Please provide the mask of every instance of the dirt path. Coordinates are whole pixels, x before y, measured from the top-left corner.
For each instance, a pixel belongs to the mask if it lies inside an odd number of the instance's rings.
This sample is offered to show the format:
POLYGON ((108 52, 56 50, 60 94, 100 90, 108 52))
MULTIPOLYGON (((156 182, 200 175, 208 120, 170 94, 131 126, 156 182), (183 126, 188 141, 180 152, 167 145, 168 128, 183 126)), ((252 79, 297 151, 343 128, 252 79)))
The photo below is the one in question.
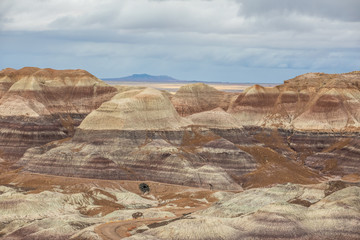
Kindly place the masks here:
POLYGON ((178 219, 179 219, 191 213, 201 210, 205 209, 211 206, 211 204, 200 206, 195 208, 189 209, 179 209, 167 210, 175 214, 175 217, 159 218, 149 218, 145 219, 141 218, 137 219, 123 220, 109 222, 98 226, 95 228, 95 232, 104 240, 115 240, 120 239, 131 236, 130 231, 145 224, 145 225, 178 219))
POLYGON ((106 223, 99 226, 95 228, 95 232, 101 237, 105 240, 120 239, 131 236, 132 235, 128 232, 144 224, 148 225, 149 224, 159 222, 166 220, 170 220, 176 218, 174 217, 170 218, 162 218, 144 219, 140 219, 122 220, 106 223))

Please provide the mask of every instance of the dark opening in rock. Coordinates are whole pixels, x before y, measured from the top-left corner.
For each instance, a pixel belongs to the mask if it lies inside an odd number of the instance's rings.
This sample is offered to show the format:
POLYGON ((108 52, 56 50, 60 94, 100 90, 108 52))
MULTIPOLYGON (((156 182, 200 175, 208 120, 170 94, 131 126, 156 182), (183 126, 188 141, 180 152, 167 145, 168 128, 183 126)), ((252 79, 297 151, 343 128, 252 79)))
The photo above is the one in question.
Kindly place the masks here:
POLYGON ((150 192, 150 187, 145 183, 141 183, 140 185, 139 183, 139 188, 143 193, 150 192))

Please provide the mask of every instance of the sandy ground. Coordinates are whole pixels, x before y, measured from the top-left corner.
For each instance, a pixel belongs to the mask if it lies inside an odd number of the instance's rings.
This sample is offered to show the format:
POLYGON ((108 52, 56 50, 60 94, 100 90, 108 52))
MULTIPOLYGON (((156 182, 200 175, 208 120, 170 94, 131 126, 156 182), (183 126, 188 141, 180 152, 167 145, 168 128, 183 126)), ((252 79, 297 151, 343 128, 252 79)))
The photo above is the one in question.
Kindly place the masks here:
MULTIPOLYGON (((155 228, 183 218, 192 218, 189 214, 209 207, 219 200, 213 195, 216 191, 208 189, 191 187, 148 181, 145 182, 150 186, 151 191, 149 196, 143 195, 139 188, 139 181, 114 180, 107 180, 67 177, 56 176, 23 172, 19 169, 15 170, 11 170, 11 164, 4 162, 0 164, 0 185, 10 185, 15 187, 19 187, 28 194, 35 193, 39 193, 43 191, 60 191, 67 194, 85 192, 90 188, 95 187, 103 189, 107 188, 118 189, 124 189, 142 196, 144 198, 159 200, 159 205, 150 209, 163 212, 171 212, 173 215, 162 217, 130 219, 124 220, 117 220, 109 222, 105 221, 95 227, 95 232, 104 239, 119 239, 130 236, 145 225, 151 228, 155 228)), ((109 205, 109 202, 98 202, 99 210, 104 215, 108 214, 119 209, 117 205, 109 205)), ((348 182, 360 182, 360 176, 356 174, 352 174, 342 177, 323 178, 323 181, 336 180, 342 180, 348 182)), ((84 213, 90 217, 94 215, 90 212, 84 213)), ((281 165, 281 160, 274 162, 281 165)), ((144 209, 137 209, 142 212, 149 208, 144 209)), ((234 191, 235 194, 240 191, 234 191)), ((268 170, 274 171, 273 168, 268 170)))
MULTIPOLYGON (((102 224, 95 228, 96 233, 100 235, 103 239, 120 239, 131 235, 131 230, 144 225, 179 219, 190 213, 207 208, 219 199, 212 196, 216 191, 208 189, 190 187, 186 186, 169 184, 150 181, 146 181, 151 190, 149 196, 143 195, 139 188, 139 181, 113 180, 107 180, 54 176, 50 175, 22 172, 21 169, 12 170, 3 163, 0 166, 0 185, 10 185, 19 187, 27 191, 27 194, 38 193, 44 191, 53 191, 60 188, 62 193, 77 193, 86 192, 86 189, 96 186, 102 189, 108 188, 123 189, 137 194, 150 200, 157 199, 160 203, 155 209, 161 211, 170 212, 176 215, 162 218, 143 218, 113 221, 102 224)), ((102 206, 101 209, 105 215, 119 209, 109 206, 102 206)), ((141 212, 147 209, 137 209, 141 212)))
MULTIPOLYGON (((112 81, 107 81, 105 82, 111 85, 132 86, 139 86, 157 88, 155 89, 170 91, 168 92, 174 93, 182 86, 187 85, 185 84, 190 84, 193 82, 185 83, 171 83, 149 82, 132 82, 112 81)), ((229 83, 205 83, 219 90, 229 92, 242 92, 242 91, 255 84, 247 83, 231 84, 229 83)), ((260 85, 268 87, 273 86, 275 86, 275 84, 260 84, 260 85)))

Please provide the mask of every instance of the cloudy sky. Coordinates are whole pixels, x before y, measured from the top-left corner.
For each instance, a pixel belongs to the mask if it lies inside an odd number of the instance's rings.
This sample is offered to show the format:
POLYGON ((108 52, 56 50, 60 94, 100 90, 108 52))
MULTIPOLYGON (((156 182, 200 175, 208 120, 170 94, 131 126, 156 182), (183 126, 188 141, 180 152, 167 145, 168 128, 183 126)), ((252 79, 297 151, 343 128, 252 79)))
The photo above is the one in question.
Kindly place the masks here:
POLYGON ((169 75, 178 79, 189 80, 237 82, 279 82, 307 72, 323 72, 334 73, 360 70, 360 0, 354 0, 197 0, 0 0, 0 68, 20 68, 26 66, 49 67, 59 69, 85 69, 100 78, 120 77, 137 73, 146 73, 156 75, 169 75))

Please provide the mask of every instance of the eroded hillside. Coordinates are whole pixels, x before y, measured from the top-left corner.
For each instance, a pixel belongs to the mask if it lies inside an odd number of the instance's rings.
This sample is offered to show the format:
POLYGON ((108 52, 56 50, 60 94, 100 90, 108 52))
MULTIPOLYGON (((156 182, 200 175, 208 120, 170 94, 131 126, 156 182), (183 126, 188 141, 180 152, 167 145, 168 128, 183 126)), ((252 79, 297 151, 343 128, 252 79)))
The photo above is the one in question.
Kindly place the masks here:
POLYGON ((109 100, 116 92, 115 88, 106 84, 91 74, 83 70, 63 70, 43 69, 26 67, 18 70, 8 68, 0 71, 0 153, 9 160, 17 160, 30 147, 42 145, 51 141, 65 138, 73 136, 75 129, 87 114, 99 107, 103 102, 109 100))
POLYGON ((2 215, 0 233, 7 239, 69 239, 97 239, 106 238, 115 238, 133 235, 130 239, 236 239, 241 238, 260 239, 281 237, 303 239, 316 238, 355 239, 359 237, 360 210, 357 203, 360 196, 358 187, 360 168, 360 72, 341 74, 312 73, 299 76, 275 87, 253 86, 240 93, 224 93, 204 84, 191 84, 183 87, 175 94, 149 88, 117 86, 110 86, 83 70, 60 70, 29 68, 19 70, 5 69, 0 72, 0 200, 2 215), (141 194, 137 185, 142 182, 151 183, 151 195, 141 194), (132 214, 138 211, 144 213, 144 220, 132 219, 132 214), (214 202, 218 202, 206 210, 199 211, 214 202))

